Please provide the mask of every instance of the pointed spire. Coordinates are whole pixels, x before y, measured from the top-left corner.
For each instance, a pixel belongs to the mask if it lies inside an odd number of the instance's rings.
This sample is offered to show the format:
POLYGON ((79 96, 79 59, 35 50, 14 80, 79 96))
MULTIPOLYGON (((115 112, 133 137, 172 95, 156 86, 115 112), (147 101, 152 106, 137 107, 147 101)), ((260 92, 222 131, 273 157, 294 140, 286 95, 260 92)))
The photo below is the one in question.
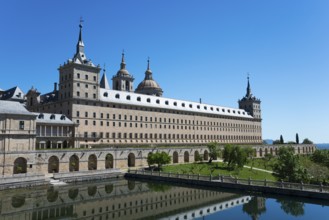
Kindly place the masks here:
POLYGON ((124 49, 122 53, 122 57, 121 64, 120 65, 121 69, 125 69, 126 67, 125 61, 125 57, 123 56, 125 56, 124 51, 124 49))
POLYGON ((100 82, 100 88, 109 89, 110 89, 110 88, 106 74, 106 70, 105 65, 104 63, 103 74, 103 75, 100 82))
POLYGON ((249 79, 249 74, 248 72, 247 81, 248 81, 247 88, 246 97, 251 97, 252 96, 251 91, 249 79))
POLYGON ((153 80, 152 73, 152 71, 150 69, 150 59, 148 56, 147 65, 147 69, 145 73, 145 80, 153 80))
POLYGON ((84 22, 81 16, 80 20, 79 29, 80 27, 79 36, 79 37, 77 45, 76 51, 77 55, 79 53, 84 53, 84 44, 82 38, 82 22, 84 22))

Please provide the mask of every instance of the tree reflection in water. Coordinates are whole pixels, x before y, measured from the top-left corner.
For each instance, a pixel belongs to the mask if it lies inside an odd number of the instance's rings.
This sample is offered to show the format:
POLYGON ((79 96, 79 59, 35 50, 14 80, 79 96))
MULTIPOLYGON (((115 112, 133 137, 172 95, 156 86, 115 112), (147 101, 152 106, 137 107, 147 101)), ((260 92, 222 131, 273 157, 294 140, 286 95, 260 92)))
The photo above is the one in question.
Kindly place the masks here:
POLYGON ((304 204, 303 202, 293 201, 289 200, 277 199, 277 202, 281 204, 280 208, 287 214, 297 217, 299 216, 303 216, 304 214, 304 204))
POLYGON ((266 212, 265 199, 266 198, 260 197, 253 197, 249 202, 243 205, 243 212, 247 213, 248 215, 252 217, 253 220, 257 220, 261 214, 266 212))

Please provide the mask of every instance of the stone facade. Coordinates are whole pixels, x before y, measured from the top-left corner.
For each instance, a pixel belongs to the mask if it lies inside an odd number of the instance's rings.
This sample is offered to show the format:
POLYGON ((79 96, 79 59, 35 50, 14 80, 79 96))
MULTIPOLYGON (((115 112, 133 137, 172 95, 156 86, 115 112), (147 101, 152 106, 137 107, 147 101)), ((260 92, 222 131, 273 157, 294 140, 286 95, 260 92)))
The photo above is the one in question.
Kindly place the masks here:
POLYGON ((188 101, 184 101, 161 97, 163 91, 153 79, 149 65, 146 73, 146 77, 140 85, 145 85, 133 92, 133 77, 126 69, 126 65, 123 54, 120 69, 113 78, 113 86, 112 91, 106 80, 100 81, 100 68, 87 59, 85 54, 80 25, 80 32, 76 55, 59 67, 59 89, 55 87, 53 92, 41 95, 34 88, 27 93, 27 107, 30 111, 63 114, 79 125, 79 133, 76 134, 82 146, 99 145, 115 146, 138 145, 197 145, 211 142, 247 144, 262 144, 262 132, 260 100, 251 95, 249 80, 246 97, 239 101, 240 108, 230 108, 188 101))

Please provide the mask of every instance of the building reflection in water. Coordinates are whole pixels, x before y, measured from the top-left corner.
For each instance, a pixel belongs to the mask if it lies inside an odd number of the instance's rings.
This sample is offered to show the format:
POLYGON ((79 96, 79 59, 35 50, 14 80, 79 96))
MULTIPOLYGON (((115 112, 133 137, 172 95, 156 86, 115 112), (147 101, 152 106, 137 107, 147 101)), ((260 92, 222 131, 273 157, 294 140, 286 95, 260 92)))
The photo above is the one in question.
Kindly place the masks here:
POLYGON ((0 219, 24 219, 39 220, 46 219, 92 219, 96 220, 117 219, 159 219, 163 218, 168 219, 191 219, 201 217, 237 206, 247 204, 253 197, 224 192, 214 191, 203 189, 189 188, 167 185, 151 182, 139 182, 131 180, 120 179, 118 180, 105 181, 94 183, 84 183, 54 187, 14 190, 0 192, 0 219))

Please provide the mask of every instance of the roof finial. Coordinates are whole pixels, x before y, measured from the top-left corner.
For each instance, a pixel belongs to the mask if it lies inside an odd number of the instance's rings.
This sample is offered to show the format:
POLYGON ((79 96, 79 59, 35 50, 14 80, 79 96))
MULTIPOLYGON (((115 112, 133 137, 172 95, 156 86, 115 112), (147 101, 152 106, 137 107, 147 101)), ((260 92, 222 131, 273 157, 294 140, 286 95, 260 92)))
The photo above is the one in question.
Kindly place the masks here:
POLYGON ((106 71, 106 64, 104 62, 103 69, 104 74, 106 71))
POLYGON ((147 70, 150 70, 150 57, 149 56, 147 62, 148 62, 147 66, 147 70))
POLYGON ((80 21, 79 26, 80 30, 79 33, 79 37, 77 45, 76 52, 77 54, 81 52, 82 53, 84 53, 84 44, 82 40, 82 23, 85 21, 81 18, 83 17, 80 17, 80 21))
POLYGON ((125 56, 124 58, 125 54, 123 49, 122 54, 121 66, 120 64, 121 68, 121 69, 125 69, 126 64, 125 63, 125 56))
POLYGON ((250 75, 248 71, 247 76, 247 80, 248 82, 247 86, 247 90, 246 97, 250 97, 251 95, 251 91, 249 79, 250 79, 250 75))

